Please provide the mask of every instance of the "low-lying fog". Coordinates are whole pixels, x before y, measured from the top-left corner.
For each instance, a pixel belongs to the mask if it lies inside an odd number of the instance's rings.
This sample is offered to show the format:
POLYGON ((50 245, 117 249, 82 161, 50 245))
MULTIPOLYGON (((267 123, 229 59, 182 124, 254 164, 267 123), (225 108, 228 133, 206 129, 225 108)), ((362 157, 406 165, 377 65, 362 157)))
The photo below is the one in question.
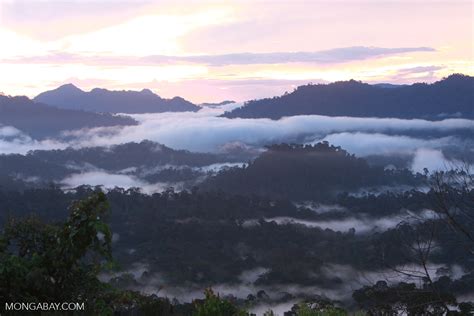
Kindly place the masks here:
MULTIPOLYGON (((376 218, 367 216, 351 216, 340 219, 322 220, 318 221, 312 220, 306 220, 290 217, 280 217, 264 218, 263 220, 267 222, 272 222, 278 225, 302 225, 306 227, 317 227, 323 229, 329 229, 335 231, 339 231, 346 232, 352 229, 355 229, 355 233, 362 234, 384 231, 395 227, 401 223, 415 223, 423 220, 436 218, 436 213, 430 210, 423 210, 422 212, 414 213, 403 209, 399 214, 383 217, 376 218)), ((259 223, 260 219, 248 219, 243 222, 243 227, 251 227, 260 225, 259 223)))
POLYGON ((80 147, 89 146, 106 146, 129 142, 139 142, 146 139, 160 143, 175 149, 184 149, 201 152, 214 152, 223 150, 226 144, 238 142, 254 146, 273 143, 294 141, 309 143, 326 140, 360 156, 373 154, 412 153, 418 149, 423 148, 438 150, 450 146, 467 147, 473 141, 459 135, 474 131, 474 121, 465 119, 448 119, 437 121, 430 121, 419 119, 406 120, 402 119, 379 118, 332 117, 313 115, 306 115, 283 118, 279 120, 259 119, 230 119, 219 117, 225 110, 239 105, 232 105, 220 108, 205 108, 196 113, 187 112, 130 115, 141 123, 137 126, 115 127, 105 127, 64 132, 59 138, 38 141, 33 139, 13 127, 0 127, 0 153, 24 153, 32 149, 43 149, 64 148, 68 146, 80 147))
POLYGON ((102 186, 105 190, 117 187, 126 189, 135 188, 140 188, 141 193, 149 194, 161 192, 171 187, 173 187, 177 192, 185 188, 185 183, 181 182, 152 182, 144 180, 143 177, 154 174, 162 170, 169 169, 181 170, 185 168, 196 172, 202 175, 192 183, 196 184, 206 176, 213 174, 225 168, 240 167, 245 163, 217 163, 200 167, 196 167, 172 165, 160 165, 153 168, 143 168, 132 167, 113 173, 90 166, 79 168, 69 175, 58 182, 65 189, 72 189, 81 185, 102 186))
MULTIPOLYGON (((0 153, 18 153, 23 154, 34 149, 62 149, 70 146, 77 148, 95 146, 107 146, 129 142, 139 142, 146 139, 160 143, 175 149, 183 149, 199 152, 225 152, 237 146, 241 148, 260 150, 266 144, 285 142, 293 142, 313 144, 322 141, 327 141, 334 145, 339 146, 360 157, 375 155, 404 155, 410 157, 411 161, 409 165, 414 172, 422 172, 426 167, 431 171, 450 168, 464 158, 473 156, 473 139, 468 136, 474 129, 474 121, 465 119, 448 119, 437 121, 430 121, 418 119, 409 120, 384 118, 331 117, 312 115, 289 117, 278 120, 260 119, 230 119, 219 117, 225 111, 242 104, 232 104, 217 108, 204 108, 198 112, 143 114, 132 115, 140 124, 136 126, 95 128, 64 132, 55 139, 37 140, 12 127, 0 126, 0 153), (446 157, 444 151, 454 151, 462 153, 457 157, 446 157)), ((65 189, 83 184, 126 187, 141 187, 143 192, 148 193, 157 192, 171 186, 179 189, 183 183, 149 183, 138 175, 129 173, 112 173, 102 170, 82 170, 76 173, 72 173, 61 182, 65 189)), ((201 168, 202 172, 219 170, 220 164, 201 168)), ((140 166, 129 166, 135 168, 140 166)))
MULTIPOLYGON (((257 296, 260 291, 260 302, 252 307, 251 311, 261 315, 270 308, 275 312, 280 311, 279 316, 285 311, 290 310, 292 305, 302 297, 310 297, 316 293, 332 300, 350 303, 353 291, 363 286, 373 284, 380 280, 384 280, 389 284, 395 284, 399 282, 410 282, 421 283, 419 276, 424 276, 424 267, 412 264, 399 266, 393 268, 376 271, 363 271, 355 269, 349 265, 329 264, 322 267, 319 273, 321 277, 337 280, 337 285, 329 287, 319 286, 307 286, 295 284, 259 285, 258 280, 271 270, 259 267, 242 272, 239 278, 240 283, 226 284, 190 284, 185 287, 176 285, 168 284, 165 276, 160 273, 154 273, 146 263, 135 262, 128 270, 113 274, 105 273, 101 274, 101 280, 108 282, 113 278, 120 276, 129 275, 135 280, 135 284, 130 288, 149 294, 156 294, 162 297, 175 298, 182 302, 190 302, 194 299, 203 297, 204 289, 210 286, 222 296, 231 295, 236 298, 245 299, 250 295, 257 296), (396 271, 410 271, 410 275, 404 275, 396 271)), ((461 278, 466 272, 458 265, 452 265, 448 266, 440 264, 428 263, 426 268, 433 277, 433 282, 442 276, 448 276, 454 280, 461 278)))

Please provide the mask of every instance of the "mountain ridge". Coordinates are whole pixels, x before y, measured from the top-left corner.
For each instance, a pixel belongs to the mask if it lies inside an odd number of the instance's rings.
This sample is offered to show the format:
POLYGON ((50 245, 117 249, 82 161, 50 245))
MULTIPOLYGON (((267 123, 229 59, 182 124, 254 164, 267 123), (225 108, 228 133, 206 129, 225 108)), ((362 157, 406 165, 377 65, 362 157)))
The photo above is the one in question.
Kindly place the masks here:
POLYGON ((328 84, 310 84, 297 87, 293 92, 277 97, 248 101, 241 107, 225 113, 221 116, 229 118, 262 118, 279 119, 286 116, 308 115, 342 116, 365 117, 391 117, 409 119, 413 118, 436 119, 454 117, 474 118, 474 77, 460 74, 455 74, 431 84, 421 83, 387 87, 387 84, 379 85, 373 85, 353 80, 336 82, 328 84))
POLYGON ((96 113, 70 109, 63 109, 35 102, 25 96, 0 96, 0 125, 12 126, 28 134, 34 138, 41 138, 53 136, 57 136, 61 131, 68 130, 106 126, 116 126, 135 125, 139 123, 130 117, 122 116, 116 116, 106 113, 96 113))
POLYGON ((34 98, 34 101, 66 109, 84 110, 94 112, 125 113, 129 114, 134 113, 154 113, 169 112, 198 111, 200 107, 180 97, 174 97, 170 99, 163 98, 153 92, 149 89, 142 89, 141 91, 127 90, 110 90, 102 88, 95 88, 89 91, 85 91, 70 83, 68 83, 55 89, 46 91, 41 93, 34 98))

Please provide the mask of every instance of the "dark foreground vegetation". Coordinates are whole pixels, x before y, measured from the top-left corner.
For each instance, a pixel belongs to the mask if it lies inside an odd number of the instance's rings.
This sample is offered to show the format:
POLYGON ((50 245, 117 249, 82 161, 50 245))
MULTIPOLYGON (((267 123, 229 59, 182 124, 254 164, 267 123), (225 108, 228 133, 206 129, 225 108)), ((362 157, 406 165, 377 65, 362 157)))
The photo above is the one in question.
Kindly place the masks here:
POLYGON ((405 169, 388 169, 371 165, 339 148, 322 142, 313 146, 275 145, 243 167, 228 168, 209 176, 197 186, 179 191, 170 188, 160 193, 143 194, 139 188, 103 190, 99 187, 82 186, 65 190, 53 182, 30 184, 15 175, 40 167, 40 177, 57 169, 61 178, 62 165, 88 163, 115 170, 130 167, 134 162, 148 168, 155 164, 203 166, 224 161, 226 157, 177 151, 149 142, 116 146, 107 151, 102 148, 33 152, 25 156, 14 155, 1 157, 0 175, 0 302, 85 302, 87 315, 247 315, 284 304, 286 315, 344 315, 357 312, 362 315, 469 315, 473 312, 472 295, 474 291, 474 192, 469 168, 442 173, 415 175, 405 169), (362 188, 371 186, 389 188, 376 194, 363 193, 362 188), (409 188, 399 192, 392 189, 401 185, 409 188), (416 189, 420 184, 428 189, 421 191, 416 189), (131 153, 144 152, 136 157, 131 153))
MULTIPOLYGON (((447 226, 443 216, 446 205, 435 203, 439 216, 421 221, 400 224, 385 231, 359 234, 353 229, 344 232, 292 224, 280 225, 263 219, 281 215, 316 221, 322 217, 306 208, 298 208, 287 202, 219 193, 179 192, 168 191, 161 194, 144 195, 135 190, 113 190, 105 194, 93 188, 83 187, 67 194, 56 188, 27 190, 22 192, 1 191, 1 210, 22 210, 18 212, 2 212, 3 226, 0 249, 0 293, 2 301, 85 301, 88 311, 95 314, 142 315, 247 315, 244 310, 256 305, 271 302, 271 295, 262 290, 245 298, 226 295, 220 296, 206 289, 206 299, 186 303, 160 298, 160 288, 156 288, 157 297, 138 293, 159 273, 165 275, 158 286, 200 284, 202 289, 217 283, 238 284, 237 276, 246 270, 261 266, 268 269, 253 282, 255 288, 286 284, 317 285, 320 291, 307 292, 304 299, 285 315, 326 315, 345 315, 345 310, 333 306, 344 306, 373 315, 390 315, 403 311, 411 315, 441 315, 450 309, 450 314, 468 315, 474 306, 467 302, 458 302, 457 297, 473 292, 472 254, 464 232, 472 232, 473 226, 466 214, 456 213, 453 220, 461 226, 447 226), (360 271, 371 271, 391 267, 402 274, 415 274, 403 266, 414 263, 426 266, 428 262, 441 264, 436 272, 416 274, 410 281, 375 280, 373 285, 359 285, 352 294, 352 305, 326 299, 325 293, 346 282, 353 282, 334 267, 349 266, 360 271), (139 259, 150 267, 136 280, 127 270, 139 259), (461 265, 466 273, 453 279, 448 269, 454 264, 461 265), (111 276, 108 283, 101 281, 100 275, 105 272, 111 276), (246 226, 246 220, 258 218, 257 224, 246 226), (427 249, 429 244, 437 244, 437 250, 427 249), (71 205, 68 213, 64 212, 65 205, 71 205), (331 265, 335 272, 329 273, 331 265)), ((376 197, 352 198, 341 196, 341 203, 352 201, 354 205, 375 205, 386 202, 385 213, 404 207, 415 209, 443 197, 442 203, 472 201, 474 192, 462 188, 442 187, 442 191, 433 189, 429 192, 395 196, 389 194, 376 197)), ((295 298, 291 292, 277 298, 281 301, 295 298)), ((378 217, 374 208, 370 217, 378 217)))

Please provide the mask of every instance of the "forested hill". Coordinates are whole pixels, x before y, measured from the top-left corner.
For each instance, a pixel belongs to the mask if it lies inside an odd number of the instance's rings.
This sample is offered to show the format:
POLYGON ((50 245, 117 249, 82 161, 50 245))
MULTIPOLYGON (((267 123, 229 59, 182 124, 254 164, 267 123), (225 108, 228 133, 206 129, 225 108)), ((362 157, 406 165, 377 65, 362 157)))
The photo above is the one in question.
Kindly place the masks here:
POLYGON ((35 102, 26 97, 20 96, 14 97, 4 96, 0 95, 0 125, 12 126, 26 133, 35 138, 40 138, 58 135, 60 131, 103 126, 134 125, 138 124, 135 120, 129 117, 119 116, 114 116, 110 114, 104 114, 94 113, 77 110, 72 110, 62 109, 35 102))
POLYGON ((355 157, 339 147, 332 146, 325 142, 314 145, 293 145, 283 144, 270 146, 267 151, 262 154, 247 166, 242 168, 238 167, 224 170, 207 180, 202 186, 203 190, 222 191, 240 194, 259 195, 277 198, 286 198, 294 200, 317 199, 325 199, 336 193, 344 191, 356 190, 364 187, 397 184, 415 184, 420 179, 407 170, 388 171, 381 167, 370 166, 364 159, 355 157))
POLYGON ((68 163, 89 164, 108 170, 117 170, 134 166, 178 165, 193 166, 199 167, 217 163, 229 161, 228 156, 206 153, 196 153, 183 150, 175 150, 164 145, 147 140, 137 143, 133 142, 105 147, 91 147, 78 149, 70 148, 62 150, 42 150, 32 151, 26 156, 53 163, 64 164, 68 163))
POLYGON ((70 148, 54 150, 41 150, 31 151, 24 155, 15 154, 7 155, 0 155, 0 177, 27 178, 35 178, 45 181, 58 181, 72 173, 84 171, 99 170, 111 172, 124 172, 124 170, 129 174, 136 174, 143 170, 143 178, 152 179, 154 174, 160 173, 161 169, 180 169, 205 166, 232 161, 233 157, 223 154, 195 153, 182 150, 175 150, 155 142, 143 141, 139 143, 128 143, 106 147, 70 148))
POLYGON ((96 112, 123 113, 150 113, 169 112, 198 111, 200 107, 180 97, 175 97, 171 99, 164 99, 147 89, 139 91, 113 91, 105 89, 96 88, 88 92, 82 90, 71 84, 66 84, 55 89, 41 93, 33 100, 62 108, 73 109, 78 109, 96 112))
POLYGON ((310 84, 296 88, 293 92, 277 97, 249 101, 244 106, 225 113, 224 116, 230 118, 265 118, 278 119, 285 116, 304 115, 371 117, 419 118, 434 119, 440 119, 448 117, 457 117, 474 118, 474 77, 459 74, 455 74, 433 84, 417 83, 412 85, 394 86, 388 88, 383 85, 371 85, 354 80, 337 82, 329 84, 310 84))

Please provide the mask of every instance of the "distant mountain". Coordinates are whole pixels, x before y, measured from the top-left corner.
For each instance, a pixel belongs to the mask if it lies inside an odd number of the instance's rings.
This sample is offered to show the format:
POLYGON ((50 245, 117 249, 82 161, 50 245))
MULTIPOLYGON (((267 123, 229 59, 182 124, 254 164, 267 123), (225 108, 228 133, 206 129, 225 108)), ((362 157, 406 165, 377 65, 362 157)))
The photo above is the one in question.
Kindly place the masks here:
POLYGON ((61 86, 56 89, 44 92, 34 98, 35 101, 67 109, 77 109, 95 112, 124 113, 148 113, 171 112, 198 111, 200 108, 192 103, 180 97, 175 97, 171 99, 164 99, 154 93, 148 89, 144 89, 140 91, 112 91, 105 89, 96 88, 88 92, 82 90, 71 84, 67 84, 61 86))
POLYGON ((394 86, 380 85, 372 85, 352 80, 327 84, 323 84, 299 86, 296 90, 283 96, 249 101, 244 106, 225 113, 223 117, 234 118, 265 118, 278 119, 285 116, 304 115, 312 115, 370 117, 422 118, 433 119, 452 117, 474 118, 474 77, 459 74, 455 74, 433 84, 419 83, 411 85, 394 86))
POLYGON ((40 138, 58 135, 60 131, 103 126, 136 125, 136 121, 129 117, 120 116, 116 116, 109 114, 103 114, 74 110, 61 109, 54 107, 34 102, 26 97, 20 96, 14 97, 4 96, 0 96, 0 125, 12 126, 28 134, 34 138, 40 138))

